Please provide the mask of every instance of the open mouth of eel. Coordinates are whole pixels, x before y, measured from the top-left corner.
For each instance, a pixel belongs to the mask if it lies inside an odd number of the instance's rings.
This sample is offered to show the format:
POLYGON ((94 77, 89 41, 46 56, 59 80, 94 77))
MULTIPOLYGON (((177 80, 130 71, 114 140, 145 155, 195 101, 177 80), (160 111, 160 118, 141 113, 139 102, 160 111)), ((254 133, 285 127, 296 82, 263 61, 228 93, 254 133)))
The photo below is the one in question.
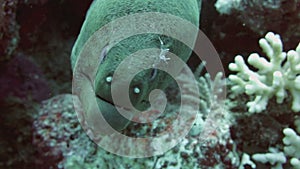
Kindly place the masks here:
POLYGON ((109 100, 104 98, 99 95, 96 95, 97 98, 109 104, 114 107, 119 107, 117 108, 123 110, 128 111, 132 111, 132 110, 126 107, 118 105, 109 100))
POLYGON ((96 95, 97 101, 98 106, 101 111, 101 113, 108 124, 113 128, 117 130, 121 130, 127 127, 133 117, 133 115, 132 110, 123 106, 120 106, 115 104, 109 100, 105 99, 98 95, 96 95))

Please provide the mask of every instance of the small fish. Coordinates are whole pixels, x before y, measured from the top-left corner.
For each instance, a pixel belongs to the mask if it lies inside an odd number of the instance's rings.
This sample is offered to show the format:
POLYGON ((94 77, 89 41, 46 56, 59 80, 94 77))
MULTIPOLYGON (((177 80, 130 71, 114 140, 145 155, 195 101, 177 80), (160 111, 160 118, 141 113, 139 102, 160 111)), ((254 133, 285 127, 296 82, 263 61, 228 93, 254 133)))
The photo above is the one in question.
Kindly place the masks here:
MULTIPOLYGON (((187 61, 190 56, 191 52, 189 48, 179 41, 163 35, 149 34, 139 34, 125 39, 112 47, 108 42, 108 46, 104 47, 99 55, 102 59, 99 64, 94 83, 95 96, 97 97, 97 101, 103 115, 109 124, 116 130, 122 130, 128 125, 130 120, 125 118, 119 114, 115 107, 112 97, 111 90, 111 84, 113 80, 113 75, 115 70, 125 57, 140 50, 150 48, 160 48, 162 53, 158 56, 161 60, 160 64, 167 64, 171 60, 166 55, 169 51, 177 55, 182 58, 182 60, 187 61)), ((158 12, 165 13, 177 16, 187 20, 194 24, 195 26, 199 26, 200 8, 201 0, 95 0, 90 7, 87 14, 79 35, 73 47, 71 57, 72 68, 74 69, 77 59, 84 45, 93 34, 95 32, 114 19, 131 14, 146 12, 158 12)), ((145 71, 138 73, 131 82, 129 94, 132 105, 137 109, 144 112, 150 106, 148 98, 150 92, 154 89, 165 89, 172 80, 170 76, 165 72, 156 69, 154 64, 153 68, 145 71)), ((134 63, 138 66, 142 65, 143 60, 138 60, 134 63)))

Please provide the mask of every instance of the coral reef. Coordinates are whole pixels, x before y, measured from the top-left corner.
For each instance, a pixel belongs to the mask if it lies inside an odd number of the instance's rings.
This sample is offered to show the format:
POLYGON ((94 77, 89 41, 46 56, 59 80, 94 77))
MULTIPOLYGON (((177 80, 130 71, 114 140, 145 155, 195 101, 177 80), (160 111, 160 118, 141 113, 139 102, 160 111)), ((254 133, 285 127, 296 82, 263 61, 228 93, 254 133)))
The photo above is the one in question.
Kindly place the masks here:
MULTIPOLYGON (((299 169, 300 167, 300 136, 293 129, 289 128, 284 128, 283 131, 284 136, 282 140, 284 145, 283 146, 283 151, 280 151, 276 148, 270 147, 269 149, 270 153, 257 153, 252 155, 252 159, 258 162, 271 164, 271 168, 274 169, 278 169, 283 168, 283 167, 287 162, 289 159, 290 167, 294 169, 299 169)), ((299 127, 296 121, 299 120, 299 116, 298 118, 295 122, 296 127, 299 127)))
MULTIPOLYGON (((45 168, 50 168, 51 166, 56 168, 55 164, 67 157, 75 154, 80 157, 86 155, 86 149, 82 148, 89 145, 81 145, 87 140, 92 144, 82 130, 80 125, 77 119, 76 112, 74 111, 72 95, 68 94, 64 95, 59 95, 52 98, 43 102, 37 118, 33 123, 33 127, 35 131, 33 142, 38 148, 40 156, 40 160, 44 161, 42 166, 45 168)), ((96 146, 88 146, 92 148, 96 146)), ((93 151, 88 149, 87 151, 93 151)))
MULTIPOLYGON (((175 147, 165 153, 165 154, 148 158, 143 158, 137 159, 118 156, 105 151, 90 140, 80 126, 74 109, 72 100, 77 98, 71 95, 59 95, 44 102, 34 123, 35 136, 34 143, 40 150, 41 154, 59 168, 138 168, 181 168, 186 169, 203 167, 206 168, 237 168, 239 164, 239 157, 236 151, 236 146, 230 137, 229 129, 230 117, 224 105, 218 102, 217 95, 208 97, 210 102, 207 107, 209 114, 205 115, 205 121, 200 113, 195 121, 195 125, 187 136, 175 147)), ((168 105, 166 112, 158 119, 154 121, 152 125, 145 125, 137 123, 130 124, 122 133, 131 137, 141 137, 154 136, 162 131, 167 130, 170 132, 177 132, 176 124, 171 124, 177 116, 174 112, 178 109, 178 105, 168 105)), ((219 89, 224 83, 219 73, 215 81, 206 76, 206 78, 200 78, 199 85, 208 88, 201 92, 209 94, 212 89, 219 89)), ((150 145, 154 147, 165 146, 161 143, 156 145, 150 145)), ((180 80, 184 81, 185 77, 179 77, 180 80)), ((121 141, 118 145, 127 144, 121 141)), ((107 144, 112 144, 109 139, 107 144)), ((187 106, 185 111, 189 111, 187 106)), ((102 142, 107 141, 103 138, 102 142)))
POLYGON ((32 146, 32 127, 33 120, 39 106, 38 104, 29 100, 24 101, 17 98, 7 98, 4 104, 1 100, 0 103, 1 110, 0 119, 1 124, 0 133, 0 160, 0 168, 35 168, 36 159, 36 148, 32 146))
POLYGON ((0 101, 4 101, 7 97, 15 97, 20 99, 26 101, 30 100, 39 102, 45 99, 49 98, 50 93, 50 89, 43 73, 39 67, 34 63, 32 59, 30 59, 25 54, 19 53, 14 57, 6 64, 2 63, 0 70, 3 74, 0 75, 0 82, 1 86, 0 91, 0 97, 1 95, 0 101))
POLYGON ((259 70, 256 72, 249 69, 242 56, 239 55, 235 57, 235 63, 229 64, 229 70, 237 72, 237 75, 230 75, 229 79, 237 85, 232 86, 232 91, 237 93, 244 92, 248 95, 255 95, 255 99, 247 103, 250 113, 260 112, 266 109, 269 99, 276 95, 276 103, 283 103, 284 99, 288 96, 286 90, 289 91, 293 98, 292 106, 292 110, 296 112, 300 111, 300 75, 299 77, 300 69, 300 42, 295 51, 291 50, 286 54, 283 50, 282 42, 279 35, 270 32, 262 39, 260 39, 259 43, 267 57, 267 60, 256 53, 251 54, 248 58, 248 63, 252 66, 259 70), (286 57, 288 61, 285 61, 286 57))
POLYGON ((287 52, 283 52, 283 46, 279 35, 269 32, 264 38, 260 39, 259 44, 267 57, 260 56, 256 53, 251 54, 248 58, 248 64, 245 62, 243 57, 239 55, 235 57, 235 62, 229 65, 229 69, 238 73, 229 76, 229 80, 233 82, 230 86, 231 92, 233 92, 234 98, 240 105, 247 105, 248 111, 241 106, 236 106, 236 108, 231 110, 236 111, 240 114, 233 113, 237 122, 231 126, 231 135, 233 139, 237 144, 238 148, 243 154, 241 162, 252 168, 299 168, 299 157, 297 154, 299 147, 299 137, 293 128, 299 129, 299 119, 298 115, 299 109, 299 68, 299 56, 300 42, 295 50, 291 50, 287 52), (235 96, 240 92, 249 95, 249 98, 244 95, 235 96), (284 101, 289 104, 280 105, 284 101), (290 124, 295 120, 295 125, 290 124), (250 101, 246 99, 252 100, 254 97, 254 101, 250 101))
POLYGON ((9 58, 13 51, 14 51, 18 44, 19 38, 19 27, 16 21, 16 16, 17 4, 18 2, 14 0, 1 0, 0 3, 0 54, 0 61, 2 61, 9 58))
POLYGON ((219 13, 220 12, 222 14, 229 14, 233 11, 231 10, 238 9, 242 1, 240 0, 217 0, 215 4, 215 6, 219 13))
POLYGON ((249 1, 241 0, 218 0, 215 4, 216 9, 222 14, 226 14, 236 18, 246 26, 251 29, 255 32, 262 36, 268 32, 266 31, 270 31, 278 32, 283 37, 283 41, 289 46, 292 44, 295 44, 300 37, 300 29, 299 25, 300 19, 300 0, 271 0, 267 1, 253 0, 249 1))
POLYGON ((18 53, 13 55, 8 62, 2 62, 0 68, 1 73, 0 76, 0 82, 1 86, 0 91, 0 103, 1 111, 0 116, 1 122, 0 137, 2 138, 0 142, 0 158, 2 159, 0 163, 0 168, 19 168, 21 165, 25 168, 33 168, 35 161, 34 155, 35 151, 35 148, 31 146, 32 131, 31 128, 34 116, 39 106, 39 102, 49 97, 50 89, 43 73, 33 60, 21 53, 18 53))
POLYGON ((0 132, 0 168, 47 168, 47 159, 41 160, 36 148, 32 143, 32 125, 41 101, 59 93, 67 92, 71 92, 71 72, 68 58, 75 34, 79 31, 79 26, 84 17, 84 13, 91 1, 71 0, 55 0, 51 1, 41 0, 1 0, 0 3, 0 72, 0 107, 1 111, 0 116, 1 127, 0 132))
POLYGON ((269 163, 273 166, 272 169, 281 168, 282 168, 281 165, 285 163, 286 163, 286 159, 285 155, 281 152, 277 152, 277 150, 275 149, 270 149, 270 153, 261 154, 259 153, 252 155, 252 157, 255 161, 263 163, 269 163))
POLYGON ((32 5, 34 4, 43 5, 49 1, 47 0, 19 0, 20 5, 21 4, 25 4, 32 5))
POLYGON ((235 124, 231 126, 231 135, 238 147, 240 149, 247 153, 253 153, 253 150, 258 149, 266 149, 271 146, 274 146, 279 143, 282 136, 281 132, 283 128, 283 126, 273 118, 268 115, 264 114, 260 113, 262 114, 254 114, 250 116, 236 118, 236 122, 235 124))
MULTIPOLYGON (((291 157, 290 161, 291 165, 295 168, 300 168, 300 137, 293 129, 289 128, 285 128, 283 131, 283 132, 285 136, 283 139, 283 141, 284 145, 285 145, 283 150, 284 150, 285 155, 291 157)), ((298 125, 297 127, 299 127, 298 125)))

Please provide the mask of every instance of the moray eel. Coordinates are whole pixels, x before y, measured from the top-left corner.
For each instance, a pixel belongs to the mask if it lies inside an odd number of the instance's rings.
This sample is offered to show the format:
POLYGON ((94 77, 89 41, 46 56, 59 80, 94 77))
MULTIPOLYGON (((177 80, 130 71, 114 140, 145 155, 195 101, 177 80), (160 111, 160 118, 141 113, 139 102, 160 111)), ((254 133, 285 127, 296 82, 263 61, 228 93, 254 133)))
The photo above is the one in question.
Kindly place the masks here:
MULTIPOLYGON (((106 121, 116 130, 121 130, 127 126, 130 120, 125 118, 119 114, 114 105, 111 93, 111 86, 112 76, 117 67, 125 57, 141 49, 154 48, 161 48, 162 44, 166 46, 169 51, 179 56, 182 60, 187 61, 191 54, 191 50, 181 42, 168 37, 152 34, 143 34, 132 36, 109 48, 103 48, 102 52, 98 55, 103 55, 104 58, 99 65, 96 75, 94 84, 95 88, 95 96, 97 96, 97 102, 106 121)), ((131 14, 146 12, 159 12, 174 15, 182 18, 194 24, 195 26, 199 27, 200 8, 201 0, 95 0, 91 5, 88 11, 79 35, 72 49, 71 60, 72 68, 73 70, 79 55, 84 45, 93 34, 95 32, 106 24, 117 18, 131 14)), ((135 76, 130 85, 129 95, 133 106, 137 109, 142 111, 146 109, 150 106, 148 101, 149 93, 154 89, 165 89, 171 79, 165 72, 154 69, 149 69, 149 70, 141 72, 135 76)))

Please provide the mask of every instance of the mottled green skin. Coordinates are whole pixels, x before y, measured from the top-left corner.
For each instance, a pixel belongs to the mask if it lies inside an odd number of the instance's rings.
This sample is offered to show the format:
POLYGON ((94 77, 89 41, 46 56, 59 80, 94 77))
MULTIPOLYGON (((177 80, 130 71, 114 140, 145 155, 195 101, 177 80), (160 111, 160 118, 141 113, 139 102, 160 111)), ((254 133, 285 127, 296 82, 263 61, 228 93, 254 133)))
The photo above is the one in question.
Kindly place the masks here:
MULTIPOLYGON (((73 49, 71 59, 73 69, 80 52, 86 42, 93 33, 106 24, 115 19, 130 14, 145 12, 160 12, 175 15, 187 20, 197 26, 199 25, 200 0, 95 0, 91 6, 88 12, 80 33, 73 49)), ((105 80, 107 76, 111 76, 122 60, 127 56, 139 50, 149 48, 160 48, 161 46, 158 36, 160 37, 171 52, 179 56, 185 61, 189 58, 191 51, 189 48, 178 41, 170 38, 152 34, 141 34, 125 39, 108 50, 105 60, 99 66, 96 76, 95 83, 95 90, 97 95, 106 100, 99 100, 98 104, 104 107, 102 112, 112 126, 116 129, 121 129, 128 124, 128 121, 116 114, 115 110, 106 101, 112 102, 111 93, 111 85, 105 80)), ((129 93, 133 105, 140 110, 145 110, 149 105, 147 101, 149 94, 154 88, 164 89, 170 81, 166 73, 158 72, 154 79, 150 79, 151 75, 151 71, 143 71, 136 76, 131 83, 132 91, 134 87, 138 87, 142 90, 140 94, 129 93)))

